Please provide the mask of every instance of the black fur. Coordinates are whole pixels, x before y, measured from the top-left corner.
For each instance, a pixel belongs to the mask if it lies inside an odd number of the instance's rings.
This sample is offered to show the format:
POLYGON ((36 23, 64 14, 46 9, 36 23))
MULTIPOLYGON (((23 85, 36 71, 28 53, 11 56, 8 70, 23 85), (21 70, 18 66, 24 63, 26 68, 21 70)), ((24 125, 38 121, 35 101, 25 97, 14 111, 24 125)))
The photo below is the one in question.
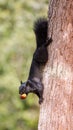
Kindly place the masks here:
POLYGON ((41 47, 41 45, 45 44, 47 39, 48 25, 47 19, 43 18, 40 18, 35 22, 34 27, 34 31, 36 36, 36 40, 37 48, 41 47))
POLYGON ((43 100, 43 92, 44 88, 42 82, 42 75, 44 67, 48 59, 48 57, 47 46, 52 42, 52 38, 51 38, 47 40, 47 39, 48 23, 46 19, 42 18, 40 19, 39 19, 35 22, 34 26, 34 30, 36 38, 36 41, 37 47, 33 55, 33 57, 31 65, 29 74, 28 79, 27 81, 23 83, 21 81, 21 86, 19 88, 19 94, 20 94, 27 93, 25 94, 31 93, 35 93, 39 98, 39 103, 41 104, 43 100))

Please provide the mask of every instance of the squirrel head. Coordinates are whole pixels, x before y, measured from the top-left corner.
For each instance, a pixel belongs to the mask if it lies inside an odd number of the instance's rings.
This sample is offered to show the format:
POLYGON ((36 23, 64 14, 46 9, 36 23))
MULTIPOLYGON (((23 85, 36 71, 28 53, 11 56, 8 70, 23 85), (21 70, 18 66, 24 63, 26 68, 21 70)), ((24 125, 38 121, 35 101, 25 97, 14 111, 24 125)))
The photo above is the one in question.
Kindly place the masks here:
POLYGON ((30 91, 31 88, 30 87, 28 83, 26 82, 28 81, 24 82, 21 81, 21 84, 19 88, 19 93, 20 95, 25 94, 27 95, 30 91))

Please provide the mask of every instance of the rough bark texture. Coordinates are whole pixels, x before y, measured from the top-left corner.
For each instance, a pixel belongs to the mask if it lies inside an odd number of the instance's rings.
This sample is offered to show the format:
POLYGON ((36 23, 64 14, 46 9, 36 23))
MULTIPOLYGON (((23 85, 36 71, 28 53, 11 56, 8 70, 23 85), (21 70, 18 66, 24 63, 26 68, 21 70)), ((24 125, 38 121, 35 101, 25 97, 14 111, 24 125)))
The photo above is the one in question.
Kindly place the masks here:
POLYGON ((73 130, 73 0, 51 0, 50 3, 49 12, 49 16, 48 24, 49 22, 48 29, 48 36, 50 36, 52 35, 53 42, 52 43, 48 49, 49 56, 47 65, 46 66, 43 74, 44 92, 44 101, 42 105, 40 107, 40 116, 39 121, 38 130, 73 130))

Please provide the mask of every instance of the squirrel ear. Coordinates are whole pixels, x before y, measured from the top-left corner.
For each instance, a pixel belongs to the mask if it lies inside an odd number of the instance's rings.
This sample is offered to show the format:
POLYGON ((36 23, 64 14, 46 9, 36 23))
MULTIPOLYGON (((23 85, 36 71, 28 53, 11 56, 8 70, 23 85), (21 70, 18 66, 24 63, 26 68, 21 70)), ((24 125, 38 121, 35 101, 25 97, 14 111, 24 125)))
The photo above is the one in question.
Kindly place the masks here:
POLYGON ((20 83, 22 84, 24 82, 21 81, 20 83))

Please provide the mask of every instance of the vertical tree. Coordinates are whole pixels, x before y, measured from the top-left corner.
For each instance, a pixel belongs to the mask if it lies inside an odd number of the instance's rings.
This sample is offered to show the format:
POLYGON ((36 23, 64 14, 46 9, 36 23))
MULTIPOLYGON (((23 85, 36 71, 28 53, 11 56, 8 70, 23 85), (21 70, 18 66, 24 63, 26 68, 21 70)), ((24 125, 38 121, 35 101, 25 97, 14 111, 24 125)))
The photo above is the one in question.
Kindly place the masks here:
POLYGON ((48 50, 49 55, 48 62, 46 65, 43 75, 44 91, 44 101, 42 105, 40 107, 40 117, 39 121, 38 130, 73 130, 73 0, 50 0, 49 13, 48 18, 49 16, 48 25, 48 37, 51 36, 52 36, 53 41, 48 50))

